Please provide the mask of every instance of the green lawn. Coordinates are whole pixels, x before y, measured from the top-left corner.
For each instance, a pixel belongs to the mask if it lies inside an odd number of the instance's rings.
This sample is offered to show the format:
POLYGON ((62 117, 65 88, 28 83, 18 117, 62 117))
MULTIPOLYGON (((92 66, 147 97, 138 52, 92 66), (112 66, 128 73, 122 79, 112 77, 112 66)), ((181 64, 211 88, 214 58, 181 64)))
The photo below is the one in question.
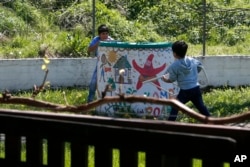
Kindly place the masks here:
MULTIPOLYGON (((235 114, 239 114, 244 112, 249 111, 250 101, 247 99, 250 99, 250 87, 239 87, 233 88, 224 86, 226 87, 214 88, 210 88, 206 90, 203 90, 203 98, 206 105, 211 113, 213 117, 220 117, 229 116, 235 114)), ((39 100, 65 105, 67 104, 72 105, 78 105, 85 104, 87 100, 88 90, 81 88, 62 88, 60 89, 48 89, 43 92, 39 93, 36 97, 37 100, 39 100)), ((22 105, 1 104, 1 108, 27 110, 41 110, 40 108, 36 108, 22 105)), ((31 97, 32 93, 31 91, 21 91, 12 93, 13 96, 24 97, 31 97)), ((178 121, 187 122, 194 122, 194 120, 181 113, 180 112, 178 121)), ((186 105, 195 110, 196 109, 190 102, 186 105)), ((120 115, 120 117, 127 117, 127 113, 122 113, 125 115, 120 115)), ((130 116, 133 117, 133 115, 130 116)))

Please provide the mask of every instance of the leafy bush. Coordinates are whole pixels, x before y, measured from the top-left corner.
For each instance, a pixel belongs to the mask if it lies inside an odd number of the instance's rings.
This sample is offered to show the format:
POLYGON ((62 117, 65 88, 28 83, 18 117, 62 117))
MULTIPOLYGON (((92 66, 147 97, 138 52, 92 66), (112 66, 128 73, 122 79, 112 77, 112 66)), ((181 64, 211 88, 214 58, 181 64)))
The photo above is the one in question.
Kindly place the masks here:
POLYGON ((18 35, 25 31, 26 25, 26 23, 22 20, 18 18, 20 17, 16 17, 14 13, 8 9, 4 8, 1 9, 4 9, 0 11, 0 32, 7 37, 13 37, 14 35, 18 35))
MULTIPOLYGON (((41 46, 47 46, 50 52, 53 57, 83 57, 87 56, 86 51, 87 46, 93 35, 92 1, 77 1, 73 0, 63 1, 50 0, 52 1, 22 0, 16 0, 2 3, 0 15, 0 45, 6 47, 1 47, 0 52, 1 57, 9 57, 9 53, 18 53, 22 52, 22 55, 17 54, 13 57, 20 58, 40 56, 41 46), (24 48, 20 48, 22 40, 24 48), (31 40, 30 44, 27 40, 31 40)), ((203 5, 201 1, 187 0, 181 2, 177 1, 163 0, 153 0, 149 1, 141 0, 128 1, 118 0, 115 1, 107 0, 96 1, 96 9, 95 28, 99 25, 105 23, 110 27, 111 31, 110 35, 116 40, 130 42, 152 42, 173 41, 177 39, 185 40, 190 43, 190 47, 199 48, 203 41, 203 32, 202 28, 203 20, 203 5)), ((241 6, 250 7, 248 0, 230 1, 218 1, 207 1, 206 16, 207 27, 206 32, 207 39, 206 43, 209 45, 208 53, 212 54, 217 46, 224 47, 230 46, 230 49, 217 49, 217 54, 249 54, 248 50, 248 46, 244 49, 238 48, 238 45, 245 46, 245 43, 249 43, 249 39, 250 14, 249 10, 244 10, 241 6)), ((191 49, 195 52, 191 55, 199 55, 201 51, 191 49)))

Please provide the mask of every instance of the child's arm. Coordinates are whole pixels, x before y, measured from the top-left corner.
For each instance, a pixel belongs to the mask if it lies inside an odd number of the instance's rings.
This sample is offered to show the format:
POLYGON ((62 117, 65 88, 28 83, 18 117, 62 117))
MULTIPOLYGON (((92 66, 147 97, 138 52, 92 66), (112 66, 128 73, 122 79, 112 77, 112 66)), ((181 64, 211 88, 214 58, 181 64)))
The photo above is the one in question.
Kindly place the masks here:
POLYGON ((197 69, 198 73, 204 68, 202 64, 199 60, 195 59, 197 65, 197 69))
POLYGON ((161 78, 164 82, 171 83, 173 82, 169 79, 169 74, 166 74, 161 77, 161 78))

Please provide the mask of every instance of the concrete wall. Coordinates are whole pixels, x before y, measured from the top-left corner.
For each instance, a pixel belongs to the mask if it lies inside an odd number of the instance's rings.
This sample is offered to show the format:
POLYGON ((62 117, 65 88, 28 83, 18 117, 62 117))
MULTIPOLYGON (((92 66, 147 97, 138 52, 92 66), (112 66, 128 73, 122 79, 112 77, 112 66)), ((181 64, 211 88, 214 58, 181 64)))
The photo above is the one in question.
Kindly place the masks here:
POLYGON ((250 56, 208 56, 204 58, 200 57, 199 59, 203 64, 206 70, 207 76, 209 80, 209 85, 214 86, 221 86, 225 85, 234 86, 246 85, 250 85, 250 56))
MULTIPOLYGON (((209 80, 209 85, 214 86, 221 86, 226 85, 235 86, 246 85, 250 85, 250 56, 209 56, 207 57, 198 57, 198 59, 202 61, 204 65, 207 76, 209 80)), ((3 58, 0 62, 0 89, 1 91, 5 89, 12 90, 25 90, 32 89, 34 85, 41 85, 45 74, 41 67, 43 63, 43 59, 12 59, 4 60, 3 58)), ((90 80, 97 60, 93 58, 69 58, 67 59, 50 59, 50 63, 48 64, 49 72, 47 80, 49 81, 52 87, 68 87, 79 86, 84 87, 88 86, 90 80)))
MULTIPOLYGON (((14 60, 0 60, 0 89, 2 90, 6 89, 11 90, 18 90, 20 89, 25 90, 32 89, 34 84, 38 86, 42 84, 45 74, 45 72, 40 68, 44 64, 43 59, 18 59, 14 60)), ((62 86, 66 87, 79 86, 88 86, 91 77, 97 60, 95 59, 77 59, 71 58, 73 59, 50 59, 48 66, 49 71, 47 79, 52 87, 58 87, 62 86)))

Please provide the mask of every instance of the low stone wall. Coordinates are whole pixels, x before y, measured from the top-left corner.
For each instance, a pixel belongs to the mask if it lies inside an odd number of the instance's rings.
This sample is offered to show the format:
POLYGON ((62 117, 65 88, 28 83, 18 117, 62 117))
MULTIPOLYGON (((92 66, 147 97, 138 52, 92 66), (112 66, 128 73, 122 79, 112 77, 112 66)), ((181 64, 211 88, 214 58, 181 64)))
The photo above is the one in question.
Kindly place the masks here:
POLYGON ((209 80, 209 85, 217 87, 218 86, 225 86, 223 85, 233 86, 250 85, 250 56, 208 56, 206 57, 199 57, 199 59, 203 64, 206 70, 207 76, 209 80))
MULTIPOLYGON (((43 81, 45 73, 40 67, 44 64, 43 59, 16 59, 14 60, 0 60, 0 89, 2 90, 6 89, 11 90, 25 90, 32 89, 34 85, 41 85, 43 81)), ((96 64, 97 59, 79 58, 72 58, 68 59, 50 59, 48 66, 49 71, 47 79, 50 83, 51 87, 63 87, 84 86, 88 86, 91 77, 96 64)))
MULTIPOLYGON (((209 85, 217 87, 218 86, 228 85, 231 86, 250 85, 250 56, 209 56, 205 57, 198 57, 198 59, 202 61, 204 65, 207 76, 209 80, 209 85)), ((32 89, 34 85, 39 85, 42 83, 45 74, 41 67, 43 63, 43 59, 2 59, 0 62, 0 88, 2 91, 6 89, 11 90, 25 90, 32 89)), ((47 79, 52 87, 75 87, 73 86, 87 87, 91 78, 93 72, 97 61, 95 58, 66 58, 61 59, 50 59, 50 63, 48 64, 49 72, 47 79)))

